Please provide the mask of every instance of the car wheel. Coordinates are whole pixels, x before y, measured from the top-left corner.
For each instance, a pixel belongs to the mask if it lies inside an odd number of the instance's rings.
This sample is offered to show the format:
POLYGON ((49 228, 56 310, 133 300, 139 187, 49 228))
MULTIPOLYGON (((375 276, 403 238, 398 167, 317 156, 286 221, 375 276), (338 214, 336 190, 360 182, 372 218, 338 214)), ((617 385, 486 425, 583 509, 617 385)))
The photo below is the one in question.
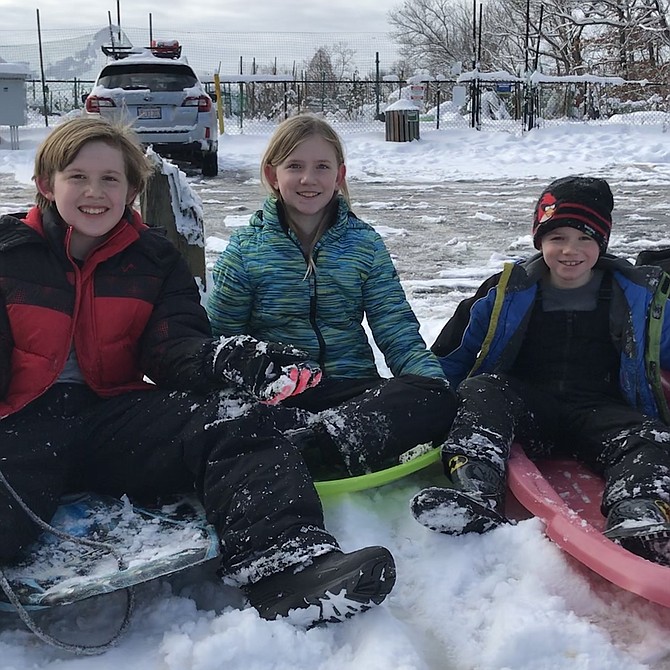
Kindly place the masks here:
POLYGON ((218 154, 215 152, 208 152, 203 154, 202 159, 202 175, 205 177, 213 177, 217 176, 218 172, 218 154))

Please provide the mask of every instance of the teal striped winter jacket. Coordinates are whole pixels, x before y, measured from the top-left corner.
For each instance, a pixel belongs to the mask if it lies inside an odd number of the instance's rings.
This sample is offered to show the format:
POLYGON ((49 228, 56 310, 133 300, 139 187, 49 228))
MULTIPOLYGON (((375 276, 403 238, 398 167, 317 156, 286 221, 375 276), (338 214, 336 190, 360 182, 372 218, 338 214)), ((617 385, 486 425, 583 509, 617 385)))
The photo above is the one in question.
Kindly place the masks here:
POLYGON ((372 350, 362 323, 365 316, 376 343, 393 375, 411 374, 443 378, 444 374, 436 357, 427 348, 419 332, 419 324, 406 298, 394 266, 383 241, 371 226, 357 218, 349 209, 345 200, 340 195, 334 223, 316 244, 314 255, 316 271, 305 278, 307 266, 297 238, 280 219, 276 197, 266 198, 263 208, 251 217, 250 225, 235 232, 214 267, 214 287, 208 299, 207 310, 215 334, 224 335, 247 334, 262 340, 291 344, 307 351, 329 377, 365 378, 378 376, 372 350))

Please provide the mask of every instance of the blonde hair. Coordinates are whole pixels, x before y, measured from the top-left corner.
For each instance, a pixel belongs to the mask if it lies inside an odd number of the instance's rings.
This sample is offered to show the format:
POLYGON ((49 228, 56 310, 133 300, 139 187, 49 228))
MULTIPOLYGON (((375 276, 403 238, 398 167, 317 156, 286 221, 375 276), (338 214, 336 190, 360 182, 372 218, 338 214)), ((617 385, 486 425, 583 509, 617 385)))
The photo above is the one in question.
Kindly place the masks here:
MULTIPOLYGON (((68 120, 55 127, 38 149, 35 159, 33 180, 48 180, 50 186, 53 186, 53 180, 56 173, 64 170, 75 158, 84 145, 91 142, 100 141, 120 150, 123 156, 126 176, 130 187, 139 194, 143 191, 154 169, 146 155, 136 134, 129 126, 92 116, 83 116, 68 120)), ((52 203, 38 191, 35 204, 43 211, 52 203)))
MULTIPOLYGON (((268 144, 261 161, 261 181, 268 191, 274 195, 278 201, 282 201, 281 193, 269 182, 265 173, 266 166, 276 167, 284 161, 303 142, 313 136, 320 136, 334 148, 338 168, 345 163, 343 143, 335 130, 324 120, 312 114, 300 114, 286 119, 277 126, 268 144)), ((305 278, 314 270, 313 251, 316 243, 327 228, 332 211, 332 207, 328 206, 325 211, 306 252, 308 267, 305 278)), ((345 177, 339 185, 339 192, 349 206, 350 198, 345 177)), ((290 228, 295 231, 295 227, 289 218, 288 223, 290 228)))

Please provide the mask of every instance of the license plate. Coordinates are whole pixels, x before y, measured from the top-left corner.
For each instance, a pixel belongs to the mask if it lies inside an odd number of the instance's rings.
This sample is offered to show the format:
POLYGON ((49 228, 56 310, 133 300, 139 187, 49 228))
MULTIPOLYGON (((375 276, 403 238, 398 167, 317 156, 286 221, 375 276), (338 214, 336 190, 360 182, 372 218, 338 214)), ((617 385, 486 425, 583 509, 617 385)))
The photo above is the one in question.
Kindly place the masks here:
POLYGON ((143 119, 161 119, 161 107, 150 107, 138 107, 138 118, 143 119))

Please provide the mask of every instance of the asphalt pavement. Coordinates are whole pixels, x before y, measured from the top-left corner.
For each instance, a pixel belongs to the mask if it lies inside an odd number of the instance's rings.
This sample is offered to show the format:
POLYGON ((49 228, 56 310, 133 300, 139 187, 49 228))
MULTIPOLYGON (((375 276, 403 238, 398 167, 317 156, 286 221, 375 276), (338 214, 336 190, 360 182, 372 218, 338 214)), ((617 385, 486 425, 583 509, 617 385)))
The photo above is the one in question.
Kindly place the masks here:
MULTIPOLYGON (((468 274, 473 267, 486 266, 500 258, 524 256, 530 252, 530 229, 534 205, 541 191, 547 184, 545 180, 512 178, 495 182, 467 180, 437 183, 368 182, 349 180, 353 209, 359 217, 373 225, 382 233, 402 280, 413 283, 433 280, 445 274, 468 274)), ((642 247, 657 245, 665 240, 670 247, 670 208, 668 204, 670 181, 663 181, 663 175, 637 178, 608 176, 615 198, 614 223, 610 249, 615 253, 633 258, 642 247)), ((222 170, 217 178, 188 177, 192 187, 202 200, 206 235, 227 239, 236 226, 242 225, 260 204, 265 195, 256 175, 222 170)), ((16 183, 12 175, 0 174, 0 214, 25 209, 34 200, 34 186, 16 183)))

